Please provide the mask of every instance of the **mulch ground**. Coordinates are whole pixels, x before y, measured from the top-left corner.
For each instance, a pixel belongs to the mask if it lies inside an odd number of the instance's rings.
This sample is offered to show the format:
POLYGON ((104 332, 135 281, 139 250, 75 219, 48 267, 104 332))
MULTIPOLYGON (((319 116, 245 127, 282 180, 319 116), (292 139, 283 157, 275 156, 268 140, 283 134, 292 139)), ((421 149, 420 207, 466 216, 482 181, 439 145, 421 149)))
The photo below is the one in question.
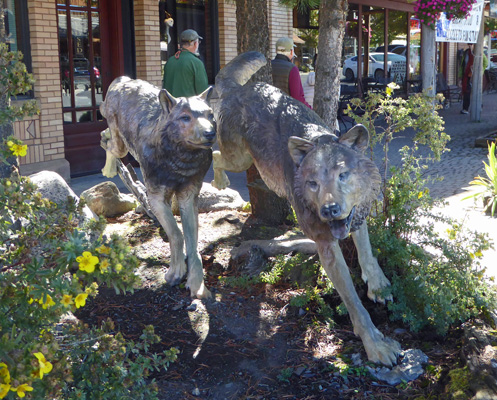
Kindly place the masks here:
MULTIPOLYGON (((358 292, 380 331, 400 342, 403 349, 418 348, 428 355, 430 362, 423 375, 415 381, 401 384, 395 387, 376 380, 365 371, 364 363, 367 359, 360 340, 354 334, 348 316, 335 315, 333 326, 327 323, 313 304, 302 308, 289 306, 290 299, 303 291, 286 282, 275 285, 262 284, 250 285, 242 289, 226 286, 218 277, 240 276, 241 272, 229 259, 230 249, 248 238, 274 236, 274 228, 260 226, 243 213, 233 212, 227 218, 225 213, 201 214, 199 236, 207 284, 213 295, 213 301, 192 301, 185 287, 169 287, 162 282, 169 254, 168 245, 161 230, 145 217, 132 213, 109 221, 109 230, 126 235, 143 264, 140 271, 144 284, 132 294, 116 295, 113 290, 103 288, 95 299, 77 315, 84 322, 96 325, 110 317, 127 338, 137 340, 145 325, 152 325, 163 341, 152 350, 159 352, 174 346, 180 350, 178 359, 168 370, 154 375, 160 389, 160 398, 169 400, 194 399, 409 399, 419 398, 450 399, 447 393, 448 371, 460 367, 461 329, 455 328, 445 337, 439 337, 431 332, 412 333, 400 323, 390 321, 386 307, 372 303, 366 296, 366 287, 356 280, 358 292), (351 361, 358 355, 364 364, 354 366, 351 361)), ((334 308, 340 304, 339 296, 333 295, 325 299, 334 308)))

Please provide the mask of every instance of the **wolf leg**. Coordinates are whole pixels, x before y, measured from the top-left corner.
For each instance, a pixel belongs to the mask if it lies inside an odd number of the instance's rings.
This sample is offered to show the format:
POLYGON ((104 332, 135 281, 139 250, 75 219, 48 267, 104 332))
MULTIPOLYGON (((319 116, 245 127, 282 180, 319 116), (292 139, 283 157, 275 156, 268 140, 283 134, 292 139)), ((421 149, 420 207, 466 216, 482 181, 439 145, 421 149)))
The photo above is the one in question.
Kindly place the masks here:
POLYGON ((184 192, 176 194, 179 206, 187 255, 188 270, 187 287, 191 292, 191 297, 204 298, 210 298, 211 294, 204 284, 203 273, 203 267, 201 257, 198 251, 198 209, 197 205, 198 195, 198 191, 195 192, 191 189, 184 192))
MULTIPOLYGON (((352 233, 352 237, 358 252, 359 263, 361 267, 363 281, 368 284, 368 290, 367 295, 372 301, 384 303, 385 299, 384 299, 376 293, 391 284, 384 274, 378 263, 376 258, 373 256, 366 222, 364 222, 358 230, 352 233)), ((385 300, 393 300, 392 296, 390 295, 385 300)))
POLYGON ((373 362, 379 362, 389 366, 396 363, 397 356, 401 349, 399 343, 389 338, 385 338, 381 332, 375 327, 371 320, 370 316, 362 304, 358 296, 352 281, 349 270, 344 259, 337 240, 326 241, 326 240, 316 242, 321 262, 329 278, 338 292, 348 311, 354 327, 354 333, 361 337, 363 343, 369 360, 373 362))
POLYGON ((104 176, 110 178, 114 177, 118 173, 117 162, 117 158, 125 157, 128 151, 124 142, 122 139, 117 126, 116 118, 109 117, 108 122, 109 128, 108 128, 101 132, 101 140, 100 145, 106 152, 106 162, 104 167, 101 171, 104 176))
POLYGON ((221 153, 220 151, 213 151, 213 161, 214 179, 211 183, 212 186, 220 190, 224 189, 230 185, 229 179, 224 171, 237 172, 242 172, 247 170, 252 165, 253 161, 251 156, 247 151, 231 152, 229 159, 225 158, 226 154, 225 152, 221 153))
POLYGON ((172 286, 179 284, 185 275, 187 270, 183 249, 184 243, 183 236, 177 224, 171 209, 170 205, 166 203, 164 193, 162 192, 152 192, 148 189, 150 206, 152 211, 157 218, 167 235, 169 240, 171 254, 170 267, 166 274, 165 278, 167 283, 172 286))
POLYGON ((111 133, 109 128, 108 128, 101 132, 101 143, 100 141, 101 146, 106 152, 106 161, 104 166, 101 171, 104 176, 110 178, 114 177, 117 173, 117 158, 113 155, 109 149, 109 142, 111 139, 111 133))

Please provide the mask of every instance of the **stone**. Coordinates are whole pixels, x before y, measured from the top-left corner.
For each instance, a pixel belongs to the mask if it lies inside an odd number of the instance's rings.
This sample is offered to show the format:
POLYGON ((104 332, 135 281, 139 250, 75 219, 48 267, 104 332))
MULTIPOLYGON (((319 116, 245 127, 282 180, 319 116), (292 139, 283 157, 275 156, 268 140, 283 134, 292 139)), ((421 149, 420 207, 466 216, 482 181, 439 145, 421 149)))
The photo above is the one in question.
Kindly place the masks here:
MULTIPOLYGON (((77 205, 79 203, 80 199, 69 186, 62 176, 55 172, 51 171, 42 171, 27 177, 37 186, 38 193, 39 191, 42 196, 59 205, 64 207, 67 203, 69 197, 73 199, 77 205)), ((80 224, 88 221, 92 219, 96 219, 97 217, 88 206, 85 206, 82 211, 82 218, 80 218, 80 224)))
POLYGON ((112 217, 124 214, 135 209, 138 203, 134 197, 128 194, 121 194, 115 183, 108 181, 99 184, 85 191, 81 195, 81 197, 95 214, 107 217, 112 217))
POLYGON ((379 369, 374 369, 368 366, 367 367, 370 373, 377 379, 388 383, 393 386, 400 384, 403 381, 408 382, 417 379, 424 371, 422 366, 428 363, 428 358, 421 350, 415 349, 405 350, 401 355, 403 357, 400 364, 392 368, 383 367, 379 369))
MULTIPOLYGON (((216 189, 209 183, 204 182, 199 195, 198 205, 199 213, 203 213, 215 211, 230 210, 241 210, 245 204, 245 202, 237 191, 228 188, 221 190, 216 189)), ((179 215, 179 208, 175 197, 173 197, 172 210, 174 215, 179 215)))

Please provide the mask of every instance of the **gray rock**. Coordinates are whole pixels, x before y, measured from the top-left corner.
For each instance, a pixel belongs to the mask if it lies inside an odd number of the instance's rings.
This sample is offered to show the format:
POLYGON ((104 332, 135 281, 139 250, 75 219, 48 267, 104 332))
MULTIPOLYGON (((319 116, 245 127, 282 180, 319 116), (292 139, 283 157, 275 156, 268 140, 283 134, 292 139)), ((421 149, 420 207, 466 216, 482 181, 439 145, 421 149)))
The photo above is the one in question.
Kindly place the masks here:
MULTIPOLYGON (((237 191, 227 188, 223 190, 219 190, 213 187, 211 184, 204 182, 199 195, 198 208, 200 213, 204 213, 212 211, 233 210, 241 210, 245 203, 237 191)), ((175 197, 173 197, 172 208, 173 214, 179 215, 179 208, 175 197)))
MULTIPOLYGON (((69 197, 73 199, 78 204, 80 200, 79 198, 69 186, 66 182, 58 173, 51 171, 42 171, 27 177, 36 185, 38 190, 44 198, 46 198, 60 206, 66 206, 69 197)), ((80 223, 84 223, 91 219, 97 218, 97 217, 88 206, 85 206, 82 211, 83 214, 80 223)))
POLYGON ((115 183, 108 181, 99 184, 85 191, 81 195, 81 197, 95 214, 107 217, 112 217, 124 214, 129 211, 134 210, 138 203, 133 196, 126 194, 121 194, 115 183))
POLYGON ((408 382, 417 379, 424 372, 422 365, 428 364, 428 358, 421 350, 415 349, 410 349, 403 352, 401 355, 403 357, 401 363, 391 369, 384 367, 378 369, 374 369, 368 366, 367 367, 370 373, 377 379, 388 383, 393 386, 400 384, 403 381, 408 382))

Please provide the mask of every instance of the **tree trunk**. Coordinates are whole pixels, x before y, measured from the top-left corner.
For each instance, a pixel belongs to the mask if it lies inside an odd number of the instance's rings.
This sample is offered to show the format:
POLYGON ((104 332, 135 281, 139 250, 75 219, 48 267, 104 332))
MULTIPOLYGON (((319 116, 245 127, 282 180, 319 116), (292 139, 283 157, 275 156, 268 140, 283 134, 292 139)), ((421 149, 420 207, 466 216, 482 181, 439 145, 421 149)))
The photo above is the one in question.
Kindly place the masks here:
MULTIPOLYGON (((7 158, 7 164, 3 163, 0 163, 0 178, 10 177, 13 167, 17 167, 17 158, 13 156, 7 158)), ((7 122, 0 126, 0 143, 4 142, 4 141, 8 136, 13 135, 13 122, 7 122)), ((6 32, 5 28, 4 11, 0 15, 0 43, 6 43, 6 32)), ((10 97, 6 96, 0 99, 0 109, 5 109, 10 107, 10 97)), ((4 93, 1 80, 0 82, 0 93, 4 93)))
POLYGON ((484 17, 482 14, 480 29, 477 41, 474 47, 474 57, 472 81, 470 110, 470 121, 475 122, 480 122, 481 118, 483 82, 483 52, 484 30, 484 17))
POLYGON ((422 26, 422 45, 421 50, 422 54, 421 57, 422 63, 421 67, 422 77, 422 87, 423 91, 427 90, 430 97, 435 97, 436 91, 436 37, 435 30, 424 24, 422 26))
MULTIPOLYGON (((252 78, 252 81, 266 82, 272 85, 272 78, 270 58, 269 37, 269 31, 267 13, 268 8, 267 4, 267 0, 236 0, 237 38, 237 50, 239 54, 248 51, 258 51, 265 55, 268 61, 265 67, 261 68, 252 78)), ((290 211, 290 206, 286 199, 279 198, 274 192, 270 191, 262 180, 259 173, 253 164, 247 172, 247 179, 250 201, 252 208, 252 215, 259 220, 266 223, 278 225, 284 222, 288 216, 290 211)))
POLYGON ((348 9, 348 2, 345 0, 321 0, 319 12, 319 31, 318 54, 316 65, 316 90, 314 102, 314 110, 325 122, 333 131, 336 123, 339 99, 339 95, 341 68, 342 44, 345 31, 346 17, 348 9))

